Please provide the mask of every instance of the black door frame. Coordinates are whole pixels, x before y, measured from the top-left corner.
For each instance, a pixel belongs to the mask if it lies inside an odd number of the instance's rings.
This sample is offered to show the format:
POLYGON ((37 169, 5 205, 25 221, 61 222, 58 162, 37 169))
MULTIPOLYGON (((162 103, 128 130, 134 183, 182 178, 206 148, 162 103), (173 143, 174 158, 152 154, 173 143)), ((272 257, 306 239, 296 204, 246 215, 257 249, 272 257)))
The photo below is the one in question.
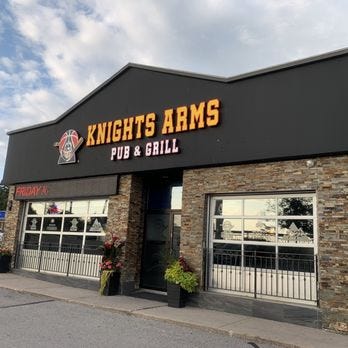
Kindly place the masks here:
MULTIPOLYGON (((151 282, 146 282, 146 273, 145 266, 150 262, 149 257, 151 254, 151 247, 149 248, 147 237, 148 237, 147 225, 148 223, 148 216, 152 214, 168 214, 168 228, 167 235, 164 242, 165 255, 164 259, 160 260, 159 273, 163 273, 162 278, 164 275, 164 271, 168 262, 179 254, 180 250, 177 250, 177 255, 173 255, 174 245, 174 223, 175 215, 181 215, 181 209, 159 208, 154 208, 153 206, 149 208, 150 192, 151 187, 157 188, 158 187, 168 188, 168 192, 172 193, 172 188, 175 187, 182 186, 182 171, 171 171, 173 172, 159 173, 153 173, 144 178, 144 189, 147 191, 145 196, 146 196, 143 233, 143 241, 140 276, 140 288, 151 289, 162 291, 166 291, 166 285, 163 277, 163 286, 151 286, 151 282)), ((152 240, 152 245, 155 249, 156 240, 152 240)), ((169 196, 169 206, 171 201, 171 196, 169 196)), ((180 249, 180 242, 177 248, 180 249)), ((180 229, 181 227, 181 219, 180 221, 180 229)), ((161 243, 160 239, 157 243, 161 243)))

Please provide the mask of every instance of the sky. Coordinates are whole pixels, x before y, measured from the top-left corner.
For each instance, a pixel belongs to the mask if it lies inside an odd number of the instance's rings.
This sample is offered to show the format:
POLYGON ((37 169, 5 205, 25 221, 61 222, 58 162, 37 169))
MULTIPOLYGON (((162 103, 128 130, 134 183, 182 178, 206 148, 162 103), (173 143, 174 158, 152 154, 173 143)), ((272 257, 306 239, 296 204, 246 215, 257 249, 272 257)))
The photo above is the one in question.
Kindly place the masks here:
POLYGON ((114 74, 129 62, 218 76, 228 77, 348 47, 348 1, 342 0, 143 0, 0 0, 0 179, 2 178, 8 140, 8 131, 55 119, 114 74))

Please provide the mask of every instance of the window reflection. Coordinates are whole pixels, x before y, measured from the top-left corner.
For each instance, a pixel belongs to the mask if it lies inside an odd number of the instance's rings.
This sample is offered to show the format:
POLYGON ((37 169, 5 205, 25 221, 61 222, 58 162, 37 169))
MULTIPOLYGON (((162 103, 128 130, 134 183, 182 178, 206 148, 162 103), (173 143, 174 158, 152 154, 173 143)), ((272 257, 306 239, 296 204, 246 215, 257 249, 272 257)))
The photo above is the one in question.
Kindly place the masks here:
POLYGON ((28 215, 42 215, 44 212, 44 203, 42 203, 30 202, 28 205, 28 215))
POLYGON ((27 202, 27 213, 24 220, 23 229, 24 233, 23 240, 23 247, 37 249, 40 245, 42 250, 53 251, 65 251, 74 249, 74 252, 82 252, 82 246, 84 242, 89 249, 89 253, 96 253, 96 250, 92 251, 93 245, 98 244, 104 239, 107 221, 108 199, 99 199, 97 200, 66 201, 27 202))
POLYGON ((214 239, 235 240, 241 240, 242 238, 242 220, 240 219, 214 219, 214 239))
POLYGON ((58 214, 62 214, 64 212, 65 202, 57 202, 51 201, 53 202, 46 203, 45 208, 45 214, 52 215, 58 214))
POLYGON ((276 238, 275 239, 276 233, 276 224, 275 220, 271 220, 263 219, 265 220, 257 219, 244 219, 244 239, 247 240, 254 241, 271 242, 275 242, 276 238))
POLYGON ((180 254, 180 242, 181 222, 181 214, 175 214, 173 218, 172 235, 172 257, 177 258, 179 258, 180 254))
POLYGON ((288 215, 298 216, 309 215, 313 215, 313 198, 311 197, 288 197, 290 198, 285 198, 279 199, 278 205, 279 215, 287 216, 288 215))
POLYGON ((90 201, 89 212, 90 215, 96 215, 100 214, 105 215, 107 214, 108 206, 108 200, 104 200, 94 200, 90 201))
POLYGON ((65 214, 84 215, 87 213, 88 205, 88 201, 69 201, 66 203, 65 214))
MULTIPOLYGON (((209 271, 211 276, 209 286, 220 289, 240 291, 243 287, 243 274, 246 280, 250 275, 250 269, 259 271, 260 269, 299 272, 315 272, 314 242, 315 232, 315 196, 306 194, 302 195, 287 195, 235 197, 213 197, 210 214, 210 228, 209 253, 210 267, 209 271)), ((266 278, 260 278, 260 286, 269 284, 266 272, 266 278)), ((271 283, 277 288, 277 283, 271 283)))
POLYGON ((235 215, 240 216, 242 213, 242 201, 240 200, 234 200, 222 199, 220 200, 216 200, 215 203, 214 214, 217 215, 235 215))
POLYGON ((171 190, 171 209, 176 209, 181 210, 182 208, 182 186, 173 186, 171 190))
POLYGON ((314 232, 313 221, 313 197, 282 197, 273 197, 248 198, 217 198, 213 200, 212 209, 212 215, 215 217, 212 219, 213 233, 212 239, 216 240, 237 240, 267 242, 292 243, 313 243, 313 236, 314 232), (291 215, 296 216, 296 219, 284 218, 291 215), (238 219, 231 218, 233 215, 241 217, 238 219), (263 215, 266 218, 255 218, 263 215))
POLYGON ((303 244, 313 243, 313 220, 279 220, 278 223, 279 224, 278 239, 280 243, 305 243, 303 244))
POLYGON ((245 215, 254 216, 276 215, 276 200, 274 199, 246 199, 244 202, 244 213, 245 215))

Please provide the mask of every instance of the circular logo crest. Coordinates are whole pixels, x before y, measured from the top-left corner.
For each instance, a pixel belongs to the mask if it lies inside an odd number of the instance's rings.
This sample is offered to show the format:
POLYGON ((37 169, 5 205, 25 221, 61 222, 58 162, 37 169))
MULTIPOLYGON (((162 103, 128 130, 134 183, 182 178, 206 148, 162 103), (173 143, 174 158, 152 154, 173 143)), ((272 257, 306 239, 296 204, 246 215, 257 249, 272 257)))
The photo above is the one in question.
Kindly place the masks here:
POLYGON ((76 131, 74 130, 67 130, 62 136, 59 142, 59 151, 61 156, 64 160, 65 161, 70 161, 72 157, 73 157, 75 153, 75 149, 78 143, 78 135, 76 131))
POLYGON ((54 145, 58 147, 60 155, 58 162, 58 164, 75 163, 76 161, 76 157, 75 153, 82 143, 84 139, 83 138, 79 138, 77 131, 71 129, 64 132, 59 141, 59 142, 55 143, 54 145))

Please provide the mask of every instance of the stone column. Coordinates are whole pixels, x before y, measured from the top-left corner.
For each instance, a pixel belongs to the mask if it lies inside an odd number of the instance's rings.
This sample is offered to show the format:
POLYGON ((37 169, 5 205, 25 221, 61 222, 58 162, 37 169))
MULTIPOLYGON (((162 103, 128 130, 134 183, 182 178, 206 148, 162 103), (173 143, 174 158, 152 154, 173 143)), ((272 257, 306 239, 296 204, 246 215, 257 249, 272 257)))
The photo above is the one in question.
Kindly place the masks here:
MULTIPOLYGON (((13 253, 14 257, 15 255, 17 243, 19 243, 22 215, 24 207, 24 203, 22 201, 18 201, 14 200, 15 186, 10 186, 9 191, 7 207, 4 228, 4 235, 3 246, 10 249, 13 253)), ((15 259, 13 256, 13 261, 15 259)))
POLYGON ((319 277, 320 287, 319 291, 320 307, 322 311, 323 323, 323 327, 333 330, 348 334, 348 156, 342 156, 338 157, 330 157, 321 159, 318 163, 320 167, 319 178, 318 202, 319 258, 319 277))
POLYGON ((126 294, 139 287, 142 247, 143 239, 144 217, 144 207, 142 178, 135 175, 121 175, 119 183, 119 191, 118 195, 110 197, 108 216, 108 220, 107 233, 115 233, 122 238, 126 238, 125 253, 124 268, 122 272, 122 292, 126 294))

